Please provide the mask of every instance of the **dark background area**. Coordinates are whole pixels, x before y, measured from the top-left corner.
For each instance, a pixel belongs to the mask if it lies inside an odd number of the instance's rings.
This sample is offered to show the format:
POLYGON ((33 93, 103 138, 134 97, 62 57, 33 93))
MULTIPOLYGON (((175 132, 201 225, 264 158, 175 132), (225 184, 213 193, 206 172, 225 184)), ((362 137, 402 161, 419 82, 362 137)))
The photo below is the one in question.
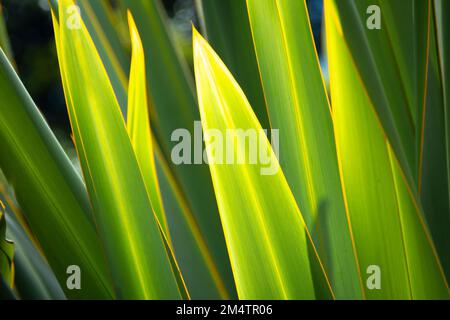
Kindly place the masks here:
MULTIPOLYGON (((36 104, 40 108, 52 129, 66 134, 70 134, 70 126, 65 106, 64 96, 60 79, 59 70, 53 32, 53 28, 47 0, 0 0, 18 72, 20 77, 36 104)), ((190 25, 192 20, 195 25, 198 24, 194 0, 161 0, 175 32, 179 33, 181 39, 186 39, 185 43, 190 43, 191 30, 190 25)), ((321 53, 322 0, 307 0, 313 30, 318 51, 321 53)), ((246 1, 244 0, 219 0, 223 1, 246 1)), ((101 1, 111 1, 114 5, 114 0, 97 0, 101 1)))

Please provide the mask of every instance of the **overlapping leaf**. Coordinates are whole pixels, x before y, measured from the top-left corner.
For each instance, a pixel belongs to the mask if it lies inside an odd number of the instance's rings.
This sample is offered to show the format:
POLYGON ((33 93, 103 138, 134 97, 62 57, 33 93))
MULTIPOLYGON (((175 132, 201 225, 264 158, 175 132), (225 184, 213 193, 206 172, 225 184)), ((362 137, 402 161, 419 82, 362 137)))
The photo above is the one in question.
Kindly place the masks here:
POLYGON ((101 248, 90 219, 90 207, 83 183, 30 97, 2 52, 0 52, 0 90, 2 97, 0 112, 0 166, 14 189, 17 198, 26 214, 27 219, 34 234, 38 237, 47 259, 60 283, 65 283, 67 277, 66 270, 69 265, 76 264, 83 270, 84 287, 82 292, 66 290, 67 296, 73 298, 109 298, 113 296, 101 248))
POLYGON ((449 157, 449 115, 448 60, 447 56, 450 51, 445 37, 449 36, 445 34, 450 26, 448 14, 450 8, 447 2, 436 1, 432 13, 430 26, 429 61, 427 81, 427 91, 426 102, 423 112, 423 125, 420 144, 420 155, 418 187, 426 219, 442 262, 448 280, 450 276, 450 239, 447 234, 450 227, 450 181, 449 176, 450 172, 449 157))
POLYGON ((385 132, 400 162, 413 191, 417 193, 418 165, 418 136, 421 132, 423 104, 425 91, 427 62, 427 43, 430 9, 430 1, 416 0, 402 0, 398 1, 380 0, 373 1, 363 0, 361 1, 336 1, 337 10, 342 22, 342 28, 352 56, 356 64, 372 103, 383 126, 385 132), (373 17, 379 20, 381 29, 374 29, 367 27, 373 17))
POLYGON ((59 24, 54 20, 59 60, 68 109, 77 149, 94 211, 95 220, 99 230, 100 237, 105 248, 107 260, 110 267, 116 293, 118 298, 179 298, 180 295, 175 278, 146 190, 113 89, 97 51, 79 14, 67 10, 76 4, 71 0, 61 0, 59 4, 59 24), (65 23, 70 19, 81 19, 70 25, 65 23))
POLYGON ((132 44, 132 58, 128 94, 128 104, 127 115, 128 113, 127 127, 134 150, 141 170, 146 188, 153 208, 166 235, 169 236, 169 232, 158 183, 153 152, 152 139, 151 135, 146 86, 145 59, 141 41, 134 21, 130 13, 128 16, 130 28, 130 33, 132 44))
POLYGON ((198 10, 205 34, 208 41, 226 65, 246 94, 249 101, 263 128, 269 129, 270 125, 263 93, 261 81, 256 58, 250 26, 246 1, 196 0, 198 10))
POLYGON ((248 9, 270 120, 272 127, 280 130, 280 163, 289 185, 313 237, 319 253, 323 260, 337 298, 361 298, 361 283, 350 232, 346 216, 346 209, 341 187, 330 110, 310 27, 307 9, 304 1, 274 0, 266 1, 248 0, 248 9))
MULTIPOLYGON (((194 132, 195 122, 200 119, 198 108, 194 94, 192 78, 188 72, 185 62, 181 59, 171 37, 171 31, 167 24, 167 18, 158 0, 121 0, 122 5, 131 11, 140 32, 147 61, 146 65, 148 85, 148 96, 150 108, 150 117, 152 121, 152 131, 166 161, 169 165, 179 187, 182 191, 192 212, 193 216, 187 220, 195 224, 189 228, 198 227, 214 264, 219 273, 221 280, 225 285, 228 296, 232 297, 236 296, 229 262, 210 175, 206 164, 194 164, 193 158, 191 164, 185 163, 175 165, 172 160, 172 149, 179 141, 172 141, 172 133, 178 129, 185 129, 198 139, 199 132, 194 132)), ((186 219, 181 216, 174 219, 186 219)))
POLYGON ((263 131, 244 94, 222 62, 203 38, 195 31, 194 38, 194 57, 196 82, 203 127, 206 135, 206 149, 222 222, 239 297, 243 299, 276 299, 315 298, 315 293, 308 256, 308 245, 310 238, 306 231, 304 222, 274 153, 263 131), (268 155, 266 166, 259 160, 255 164, 248 163, 252 147, 247 147, 245 142, 233 140, 226 141, 227 130, 254 132, 259 140, 259 151, 268 155), (227 156, 227 163, 221 163, 220 156, 227 156), (243 163, 235 163, 239 158, 248 160, 243 163), (229 152, 233 152, 233 161, 229 162, 229 152))
POLYGON ((333 103, 333 117, 343 186, 348 205, 349 219, 354 236, 361 274, 367 274, 366 297, 372 299, 401 299, 448 298, 448 287, 435 251, 422 218, 422 213, 401 166, 386 136, 365 89, 344 37, 341 21, 333 0, 325 1, 325 14, 328 55, 330 70, 331 96, 333 103), (379 269, 380 286, 370 291, 370 286, 377 276, 370 277, 373 266, 379 269))
MULTIPOLYGON (((218 221, 218 215, 210 213, 217 210, 213 197, 206 196, 208 188, 212 192, 212 187, 206 166, 190 165, 174 166, 161 151, 158 157, 158 167, 161 163, 167 170, 160 171, 158 175, 162 181, 170 181, 170 188, 162 188, 161 192, 163 197, 164 207, 172 209, 166 211, 167 216, 171 223, 170 229, 176 229, 176 234, 172 233, 170 239, 178 256, 189 257, 185 259, 178 259, 179 264, 192 298, 205 298, 209 297, 220 298, 235 297, 226 251, 218 250, 224 247, 223 237, 219 225, 210 221, 218 221), (198 183, 198 187, 190 188, 193 176, 198 183), (181 175, 185 183, 181 185, 179 177, 180 172, 185 173, 181 175), (181 207, 171 201, 181 201, 181 207)), ((145 53, 150 56, 146 64, 147 76, 150 80, 149 85, 149 93, 153 92, 155 82, 159 88, 161 77, 165 80, 165 74, 161 74, 155 79, 159 66, 163 63, 170 63, 166 70, 179 60, 176 54, 176 60, 170 61, 163 59, 166 51, 175 52, 169 38, 164 36, 162 42, 149 41, 143 37, 145 53)), ((144 13, 148 10, 156 10, 155 14, 159 15, 158 5, 135 2, 129 3, 133 12, 141 18, 138 22, 147 37, 149 28, 155 28, 155 36, 167 32, 163 17, 153 21, 158 23, 149 25, 144 13)), ((163 82, 171 93, 159 96, 163 99, 158 100, 162 108, 166 109, 167 103, 173 100, 172 91, 172 81, 163 82)), ((87 25, 89 32, 96 33, 95 29, 89 28, 104 20, 97 18, 93 15, 83 15, 84 9, 80 9, 84 19, 91 20, 87 25)), ((107 6, 98 6, 90 2, 95 13, 102 17, 108 16, 108 12, 97 12, 97 10, 107 11, 107 6)), ((114 77, 118 78, 123 71, 118 70, 106 62, 105 67, 109 75, 116 73, 114 77)), ((110 32, 103 31, 111 43, 106 47, 115 48, 116 39, 109 39, 110 32)), ((93 40, 97 48, 104 46, 99 37, 94 36, 93 40)), ((193 121, 184 119, 180 127, 192 127, 193 121)), ((152 127, 158 127, 159 116, 153 115, 152 127)), ((149 111, 153 112, 155 101, 150 93, 148 101, 152 107, 149 111)), ((176 122, 176 117, 181 116, 171 112, 167 114, 171 121, 176 122)), ((160 150, 161 141, 152 141, 155 149, 160 150)), ((52 8, 57 11, 57 4, 52 0, 52 8)), ((121 24, 120 20, 115 19, 114 25, 121 24)), ((188 88, 190 92, 189 86, 181 86, 180 90, 188 88)), ((169 136, 163 144, 167 147, 169 136)), ((179 82, 183 78, 172 78, 179 82)), ((121 94, 115 90, 116 96, 121 94)), ((102 55, 102 59, 108 58, 102 55)), ((108 24, 104 22, 100 25, 108 24)), ((196 109, 196 105, 191 106, 196 109)))

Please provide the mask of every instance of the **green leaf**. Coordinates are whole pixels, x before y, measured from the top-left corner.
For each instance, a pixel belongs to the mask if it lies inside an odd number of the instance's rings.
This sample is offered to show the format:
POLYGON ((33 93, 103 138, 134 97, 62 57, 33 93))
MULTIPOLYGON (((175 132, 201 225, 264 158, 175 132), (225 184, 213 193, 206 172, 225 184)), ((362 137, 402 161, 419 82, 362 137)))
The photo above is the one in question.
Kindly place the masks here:
POLYGON ((146 188, 154 211, 167 237, 169 237, 169 232, 158 183, 153 152, 152 139, 151 135, 146 86, 145 60, 144 53, 140 37, 132 15, 128 13, 129 26, 132 45, 132 56, 128 95, 128 107, 127 112, 128 116, 127 125, 128 132, 139 164, 146 188))
POLYGON ((117 297, 127 299, 164 299, 180 297, 175 277, 150 203, 117 100, 105 69, 86 28, 77 11, 72 12, 67 10, 74 5, 74 0, 59 0, 59 21, 68 23, 72 19, 73 25, 62 23, 58 25, 54 20, 60 66, 68 109, 76 145, 93 209, 96 223, 111 272, 117 297))
POLYGON ((67 279, 66 268, 71 265, 78 265, 83 271, 83 290, 69 290, 64 286, 65 292, 69 298, 112 298, 112 292, 102 250, 90 219, 90 206, 82 180, 75 170, 9 63, 4 54, 0 52, 0 91, 3 97, 0 115, 0 166, 14 190, 15 194, 25 213, 31 229, 39 240, 48 261, 61 284, 65 284, 67 279))
MULTIPOLYGON (((122 112, 125 118, 126 116, 128 80, 126 74, 128 73, 129 65, 128 53, 125 49, 119 36, 117 28, 121 24, 121 20, 116 18, 112 11, 111 4, 106 1, 90 0, 76 1, 77 8, 70 8, 68 13, 73 14, 76 10, 80 13, 104 65, 115 92, 118 101, 121 107, 122 112)), ((51 8, 54 13, 59 13, 57 0, 49 0, 51 8)), ((56 18, 58 21, 58 14, 56 14, 56 18)))
POLYGON ((80 9, 83 20, 94 43, 107 72, 123 114, 126 115, 128 81, 126 76, 129 66, 128 54, 123 50, 123 46, 116 31, 115 27, 118 23, 112 16, 112 10, 108 1, 88 0, 75 1, 80 9))
POLYGON ((443 13, 450 9, 450 7, 445 8, 440 5, 444 3, 435 3, 436 16, 432 15, 430 35, 430 45, 428 81, 426 105, 424 111, 421 156, 420 154, 419 190, 426 219, 442 262, 448 280, 450 276, 450 239, 447 234, 450 229, 449 176, 449 160, 448 145, 449 137, 447 133, 449 120, 448 111, 448 104, 445 100, 444 77, 450 71, 444 71, 446 55, 439 56, 438 50, 447 44, 443 41, 438 41, 438 36, 444 36, 440 33, 450 26, 443 26, 444 19, 437 24, 438 20, 443 18, 443 13))
POLYGON ((191 208, 177 181, 157 144, 155 143, 155 150, 156 166, 160 184, 160 189, 166 210, 168 224, 171 232, 171 239, 176 257, 191 298, 194 299, 230 299, 230 296, 224 283, 219 270, 207 245, 206 240, 201 232, 191 208))
POLYGON ((437 256, 422 218, 423 214, 379 121, 345 40, 341 22, 333 0, 326 0, 325 5, 325 15, 327 38, 327 46, 330 71, 331 98, 333 102, 333 118, 343 186, 348 205, 349 219, 354 236, 361 274, 367 275, 365 297, 371 299, 447 299, 449 291, 437 256), (375 276, 371 270, 372 265, 379 267, 381 280, 379 289, 368 289, 375 276))
MULTIPOLYGON (((224 298, 235 297, 235 291, 228 259, 226 252, 213 192, 208 170, 206 165, 198 166, 185 165, 175 166, 167 160, 170 156, 170 149, 166 155, 159 154, 159 161, 165 163, 166 170, 160 172, 159 179, 170 181, 170 187, 177 191, 177 196, 173 197, 172 190, 168 189, 162 192, 165 207, 169 206, 170 210, 166 210, 166 214, 172 222, 169 229, 173 229, 177 232, 169 238, 178 257, 188 257, 184 259, 177 258, 192 299, 210 298, 224 298), (181 172, 185 182, 182 187, 179 177, 181 172), (192 188, 193 178, 196 183, 196 187, 192 188), (184 203, 173 203, 173 201, 184 201, 184 203), (184 192, 184 187, 189 193, 184 192), (182 210, 176 210, 181 206, 182 210)), ((174 56, 177 60, 169 61, 163 59, 158 55, 165 54, 166 50, 174 50, 168 36, 164 42, 149 41, 143 36, 146 55, 153 52, 153 46, 157 46, 153 58, 146 62, 147 78, 154 79, 149 84, 149 92, 153 92, 154 83, 159 84, 161 78, 155 79, 155 74, 158 70, 153 67, 153 60, 171 63, 163 71, 171 68, 174 63, 178 63, 178 56, 174 56)), ((162 12, 155 6, 143 6, 138 2, 132 2, 134 12, 143 18, 138 22, 146 36, 149 25, 146 16, 142 14, 142 8, 149 10, 156 10, 158 15, 162 12)), ((165 111, 168 105, 165 99, 172 104, 173 87, 171 82, 166 82, 168 95, 160 95, 161 108, 165 111)), ((97 14, 102 17, 108 16, 108 6, 98 6, 95 1, 90 3, 97 14), (101 9, 105 12, 97 12, 101 9)), ((160 28, 154 35, 159 36, 160 32, 166 32, 162 17, 159 24, 153 24, 149 26, 160 28)), ((156 127, 161 114, 157 113, 152 115, 152 126, 156 127)), ((105 65, 109 76, 113 78, 112 73, 118 73, 123 72, 105 65)), ((149 93, 149 111, 154 112, 154 101, 149 93)), ((116 48, 114 38, 117 36, 105 37, 112 42, 107 47, 116 48)), ((93 37, 94 42, 97 48, 103 46, 98 37, 93 37)), ((167 114, 172 122, 179 114, 172 112, 167 114)), ((161 141, 153 141, 154 148, 159 150, 161 141)), ((89 32, 96 32, 88 26, 96 25, 95 20, 87 25, 89 32)), ((170 138, 170 131, 164 142, 166 149, 170 138)), ((178 125, 192 127, 193 121, 178 125)), ((91 16, 83 14, 83 9, 82 14, 85 20, 90 20, 91 16)), ((108 23, 102 19, 97 19, 103 25, 108 23)), ((57 11, 57 6, 52 2, 52 9, 57 11)), ((114 21, 116 25, 120 23, 119 18, 114 21)), ((115 87, 116 96, 121 95, 115 87)), ((191 105, 198 112, 196 104, 191 105)), ((165 81, 165 73, 160 77, 165 81)), ((174 77, 174 81, 184 80, 174 77)), ((107 59, 106 55, 102 56, 102 60, 107 59)), ((188 96, 193 96, 191 91, 188 96)))
POLYGON ((42 300, 53 299, 61 300, 66 299, 65 295, 54 274, 43 255, 41 247, 35 238, 32 234, 23 212, 18 206, 17 202, 12 193, 12 190, 6 184, 6 180, 0 170, 0 199, 6 207, 6 216, 7 230, 6 235, 14 244, 14 289, 20 299, 42 300))
POLYGON ((218 298, 225 298, 229 297, 203 238, 198 229, 196 222, 183 197, 181 192, 177 190, 178 186, 160 151, 158 155, 158 160, 160 168, 160 176, 165 186, 166 195, 170 197, 166 202, 170 209, 170 216, 173 220, 172 226, 175 230, 175 234, 170 233, 168 227, 166 213, 163 206, 155 163, 148 111, 144 54, 141 42, 132 16, 129 13, 130 30, 132 41, 132 59, 129 94, 128 129, 143 175, 152 205, 170 242, 175 238, 175 245, 171 245, 176 251, 181 270, 183 275, 187 274, 186 280, 190 296, 195 299, 218 298))
MULTIPOLYGON (((172 268, 177 279, 178 286, 181 291, 185 291, 185 284, 173 252, 166 216, 164 209, 160 192, 153 152, 153 146, 150 127, 150 121, 148 113, 148 107, 146 87, 145 59, 140 37, 133 18, 130 12, 128 12, 128 17, 130 33, 132 45, 132 58, 128 94, 128 119, 127 128, 138 162, 144 182, 146 187, 147 193, 163 236, 165 247, 168 252, 172 268)), ((189 298, 188 292, 181 292, 184 294, 183 298, 189 298)))
POLYGON ((302 213, 321 257, 337 298, 346 299, 356 299, 361 298, 362 285, 352 244, 352 239, 346 216, 346 208, 341 188, 331 116, 326 90, 322 78, 308 16, 308 12, 304 1, 274 0, 267 1, 247 0, 249 15, 271 124, 273 128, 280 130, 280 163, 293 194, 302 213))
MULTIPOLYGON (((435 7, 436 21, 439 59, 441 76, 443 87, 445 118, 446 153, 447 167, 447 185, 450 185, 450 41, 449 43, 450 21, 449 15, 450 9, 450 3, 447 1, 435 0, 435 7)), ((450 187, 448 192, 449 192, 448 200, 450 203, 450 187)))
POLYGON ((418 143, 421 131, 423 107, 425 92, 425 81, 427 58, 427 39, 429 23, 430 6, 428 0, 401 0, 397 1, 381 0, 363 0, 359 1, 336 1, 337 10, 341 20, 344 37, 375 110, 383 126, 384 131, 392 146, 414 193, 417 193, 418 159, 419 152, 418 143), (381 30, 367 28, 367 22, 373 14, 368 10, 371 5, 376 5, 380 8, 381 30))
POLYGON ((315 294, 308 256, 308 245, 310 238, 299 210, 268 140, 249 104, 244 94, 226 67, 205 40, 195 31, 194 36, 194 62, 198 96, 203 128, 205 133, 206 150, 223 226, 238 293, 240 299, 313 299, 315 294), (259 142, 259 152, 266 153, 270 167, 259 162, 254 164, 234 163, 240 159, 250 159, 246 146, 246 142, 232 137, 224 141, 227 129, 254 132, 259 142), (222 163, 220 157, 224 156, 223 148, 227 143, 226 156, 233 152, 233 163, 222 163))
POLYGON ((196 2, 205 34, 208 41, 227 66, 231 73, 233 74, 248 98, 249 102, 257 116, 263 128, 269 129, 270 127, 263 91, 256 58, 250 26, 246 2, 242 1, 202 0, 197 0, 196 2))
POLYGON ((181 128, 189 131, 192 137, 197 134, 194 131, 195 125, 194 121, 200 120, 196 99, 194 95, 192 78, 185 63, 180 57, 179 53, 173 42, 167 22, 167 18, 159 0, 122 0, 123 5, 131 11, 142 39, 146 61, 148 88, 147 92, 152 122, 152 130, 159 146, 170 168, 192 211, 194 219, 188 219, 198 226, 220 275, 221 281, 225 284, 228 295, 232 298, 236 297, 231 269, 210 175, 206 164, 183 164, 175 165, 172 160, 172 149, 180 142, 171 140, 174 131, 181 128))

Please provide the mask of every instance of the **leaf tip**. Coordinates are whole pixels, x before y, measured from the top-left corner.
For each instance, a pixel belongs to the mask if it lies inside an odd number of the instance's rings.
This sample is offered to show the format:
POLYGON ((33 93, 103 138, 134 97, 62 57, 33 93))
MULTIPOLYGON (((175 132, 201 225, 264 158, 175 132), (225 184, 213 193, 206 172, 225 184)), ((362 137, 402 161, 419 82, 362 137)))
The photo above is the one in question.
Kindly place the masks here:
POLYGON ((193 45, 194 57, 194 61, 198 61, 200 59, 205 56, 204 55, 205 49, 209 49, 210 47, 208 43, 194 25, 192 25, 192 31, 193 45))

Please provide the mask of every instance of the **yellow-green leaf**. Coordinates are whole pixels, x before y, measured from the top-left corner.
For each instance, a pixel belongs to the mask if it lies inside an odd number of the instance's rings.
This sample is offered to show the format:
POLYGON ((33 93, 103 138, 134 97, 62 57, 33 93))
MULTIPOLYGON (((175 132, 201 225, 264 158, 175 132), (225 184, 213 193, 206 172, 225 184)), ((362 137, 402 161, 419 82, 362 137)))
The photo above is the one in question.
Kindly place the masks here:
POLYGON ((140 37, 134 19, 129 11, 128 16, 131 40, 132 44, 132 59, 130 73, 128 95, 127 124, 128 131, 144 181, 152 206, 167 237, 170 239, 168 227, 160 193, 154 158, 150 126, 148 107, 144 53, 140 37))
POLYGON ((270 127, 265 100, 258 68, 248 14, 246 1, 198 0, 196 2, 199 14, 200 21, 203 25, 204 32, 208 41, 232 73, 246 95, 263 128, 269 129, 270 127))
POLYGON ((449 43, 450 21, 450 1, 435 0, 430 32, 430 43, 429 64, 427 98, 424 112, 421 157, 419 181, 419 190, 426 218, 447 276, 447 282, 450 278, 450 238, 447 233, 450 228, 450 47, 449 43))
POLYGON ((215 197, 208 166, 203 163, 193 165, 194 159, 189 163, 174 164, 171 160, 171 153, 177 142, 172 140, 172 133, 179 128, 187 129, 194 136, 196 123, 200 118, 194 91, 194 84, 186 63, 180 55, 178 49, 173 40, 168 18, 160 0, 119 0, 118 3, 131 11, 140 33, 146 57, 146 67, 148 83, 147 93, 150 107, 150 116, 152 120, 152 131, 161 150, 177 180, 179 186, 192 210, 196 223, 199 228, 230 297, 235 298, 236 296, 229 259, 227 253, 215 197))
POLYGON ((418 153, 417 146, 421 130, 421 122, 426 83, 427 41, 430 12, 430 0, 399 0, 395 1, 385 0, 352 0, 350 1, 335 1, 337 12, 340 18, 345 40, 349 47, 352 58, 355 63, 374 108, 383 126, 385 133, 393 148, 413 191, 417 192, 418 153), (379 30, 370 25, 375 21, 379 22, 379 30))
POLYGON ((422 213, 395 154, 385 134, 365 89, 345 41, 340 21, 333 0, 326 0, 325 5, 325 14, 328 55, 330 71, 331 98, 333 102, 333 118, 341 171, 341 177, 348 205, 349 219, 354 236, 361 274, 366 275, 365 296, 370 299, 445 299, 449 297, 448 286, 443 275, 442 269, 422 218, 422 213))
POLYGON ((147 193, 119 106, 105 69, 87 30, 72 0, 59 0, 59 25, 55 25, 59 60, 68 109, 77 149, 94 212, 94 216, 104 248, 118 298, 154 299, 161 298, 175 299, 180 297, 175 277, 147 193))
POLYGON ((262 81, 272 128, 280 129, 280 163, 293 194, 303 215, 322 260, 337 298, 346 299, 361 299, 361 283, 346 214, 346 209, 339 174, 330 109, 315 48, 305 1, 277 0, 247 0, 248 9, 262 81))
POLYGON ((314 299, 315 295, 308 253, 309 235, 306 231, 304 222, 274 153, 267 138, 241 89, 223 63, 200 34, 194 31, 194 63, 200 111, 205 138, 206 150, 220 214, 239 298, 244 299, 314 299), (260 161, 253 163, 239 163, 239 159, 245 159, 249 162, 251 146, 247 148, 244 141, 230 137, 225 141, 228 128, 232 135, 252 131, 259 141, 249 141, 249 144, 259 143, 259 151, 266 154, 268 160, 266 166, 260 161), (219 155, 231 157, 234 153, 233 161, 221 164, 219 155), (218 141, 222 141, 222 148, 229 144, 224 153, 218 141))
POLYGON ((5 55, 0 50, 0 92, 2 99, 0 111, 0 166, 8 180, 24 212, 31 230, 39 241, 47 260, 65 291, 67 297, 78 299, 104 299, 113 297, 111 285, 103 255, 104 255, 91 219, 91 211, 86 191, 81 178, 74 168, 8 61, 5 55), (78 265, 83 272, 84 290, 69 290, 65 284, 67 279, 66 269, 71 265, 78 265))

